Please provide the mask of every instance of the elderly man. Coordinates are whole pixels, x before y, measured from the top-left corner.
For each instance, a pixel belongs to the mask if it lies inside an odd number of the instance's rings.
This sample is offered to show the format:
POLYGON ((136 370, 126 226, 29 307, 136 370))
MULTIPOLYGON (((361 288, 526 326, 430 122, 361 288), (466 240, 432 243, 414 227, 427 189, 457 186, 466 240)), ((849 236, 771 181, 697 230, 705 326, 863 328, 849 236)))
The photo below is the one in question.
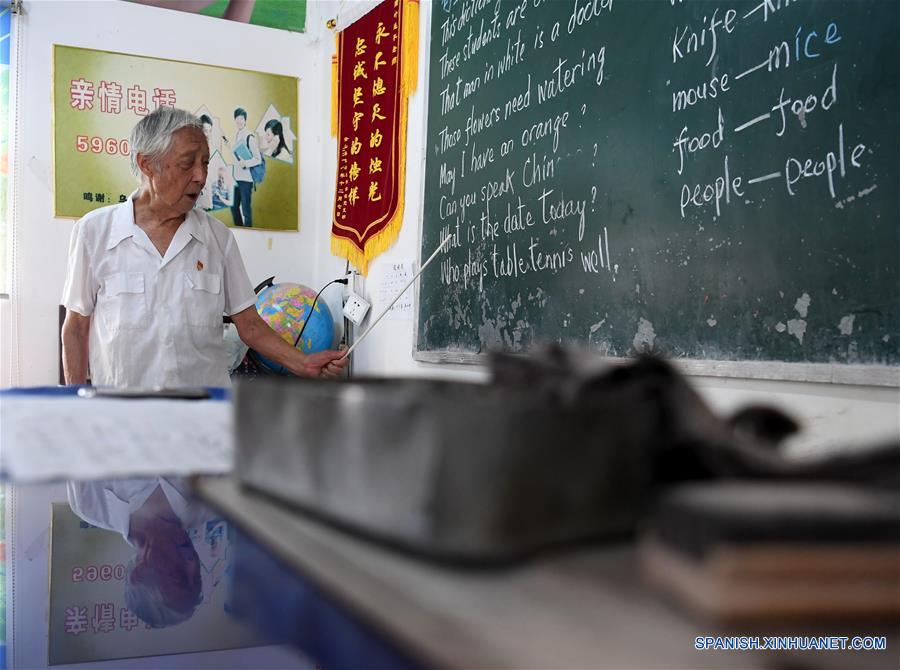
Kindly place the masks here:
POLYGON ((67 384, 85 384, 89 365, 94 385, 125 387, 229 386, 221 324, 223 314, 230 315, 244 343, 297 375, 308 377, 339 377, 347 363, 341 351, 332 350, 304 355, 267 326, 255 310, 255 297, 232 232, 222 223, 194 206, 206 182, 209 151, 199 118, 181 109, 159 108, 136 124, 130 138, 132 170, 140 177, 140 187, 124 203, 92 211, 76 223, 71 239, 68 273, 62 301, 68 312, 62 329, 64 374, 67 384))

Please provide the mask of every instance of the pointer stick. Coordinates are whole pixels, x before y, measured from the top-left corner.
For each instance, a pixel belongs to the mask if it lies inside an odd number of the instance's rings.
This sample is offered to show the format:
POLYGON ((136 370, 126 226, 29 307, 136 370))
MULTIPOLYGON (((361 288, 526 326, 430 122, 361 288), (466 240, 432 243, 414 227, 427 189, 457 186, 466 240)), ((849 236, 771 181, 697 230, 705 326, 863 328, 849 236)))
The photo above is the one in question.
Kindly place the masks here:
POLYGON ((432 261, 451 238, 449 234, 435 250, 426 262, 422 266, 412 279, 408 283, 395 297, 391 302, 379 315, 345 353, 340 359, 348 357, 353 350, 373 329, 398 300, 410 287, 432 261))

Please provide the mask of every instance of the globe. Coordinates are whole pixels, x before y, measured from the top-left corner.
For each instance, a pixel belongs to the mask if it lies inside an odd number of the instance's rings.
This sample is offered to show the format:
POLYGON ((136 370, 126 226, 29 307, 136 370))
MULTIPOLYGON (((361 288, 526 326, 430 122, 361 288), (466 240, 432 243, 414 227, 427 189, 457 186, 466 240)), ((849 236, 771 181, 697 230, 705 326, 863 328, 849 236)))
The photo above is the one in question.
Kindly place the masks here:
MULTIPOLYGON (((286 282, 272 285, 259 293, 256 303, 256 308, 263 320, 285 340, 305 353, 317 352, 333 347, 334 323, 328 306, 320 299, 312 308, 317 293, 308 287, 299 284, 286 282), (304 328, 308 314, 310 319, 304 328), (302 337, 297 341, 302 329, 302 337)), ((254 352, 261 363, 271 371, 280 374, 290 374, 287 370, 277 363, 266 358, 258 353, 254 352)))

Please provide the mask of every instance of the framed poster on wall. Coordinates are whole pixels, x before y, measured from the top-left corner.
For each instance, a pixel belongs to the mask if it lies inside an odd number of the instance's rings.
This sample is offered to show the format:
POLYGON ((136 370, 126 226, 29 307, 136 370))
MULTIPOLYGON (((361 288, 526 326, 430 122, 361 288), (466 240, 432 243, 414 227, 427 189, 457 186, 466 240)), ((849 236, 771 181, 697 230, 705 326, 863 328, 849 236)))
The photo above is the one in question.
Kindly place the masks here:
POLYGON ((200 117, 211 150, 207 183, 197 204, 226 224, 266 230, 297 231, 299 222, 299 188, 297 150, 298 79, 292 77, 102 51, 55 45, 53 78, 54 212, 56 217, 77 218, 98 207, 125 201, 139 183, 131 171, 129 133, 142 116, 161 106, 184 108, 200 117), (241 189, 250 194, 239 207, 233 194, 241 189), (246 162, 253 168, 241 167, 246 162))

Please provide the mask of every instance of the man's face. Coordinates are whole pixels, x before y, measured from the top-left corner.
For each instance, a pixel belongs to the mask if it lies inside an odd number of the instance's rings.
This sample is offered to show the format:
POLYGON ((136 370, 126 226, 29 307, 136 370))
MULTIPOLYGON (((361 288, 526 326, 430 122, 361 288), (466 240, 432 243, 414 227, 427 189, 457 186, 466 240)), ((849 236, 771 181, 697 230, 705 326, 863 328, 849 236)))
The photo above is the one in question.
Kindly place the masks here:
POLYGON ((235 116, 235 124, 238 131, 242 130, 246 125, 246 119, 243 115, 235 116))
POLYGON ((199 599, 202 586, 199 558, 186 532, 177 524, 160 532, 149 536, 146 543, 139 551, 139 559, 132 574, 132 580, 151 581, 157 584, 168 605, 179 611, 184 611, 194 606, 199 599))
POLYGON ((174 133, 169 151, 162 157, 158 170, 150 177, 155 198, 181 214, 185 214, 193 208, 206 182, 209 159, 209 150, 207 141, 202 131, 197 128, 184 128, 174 133))

